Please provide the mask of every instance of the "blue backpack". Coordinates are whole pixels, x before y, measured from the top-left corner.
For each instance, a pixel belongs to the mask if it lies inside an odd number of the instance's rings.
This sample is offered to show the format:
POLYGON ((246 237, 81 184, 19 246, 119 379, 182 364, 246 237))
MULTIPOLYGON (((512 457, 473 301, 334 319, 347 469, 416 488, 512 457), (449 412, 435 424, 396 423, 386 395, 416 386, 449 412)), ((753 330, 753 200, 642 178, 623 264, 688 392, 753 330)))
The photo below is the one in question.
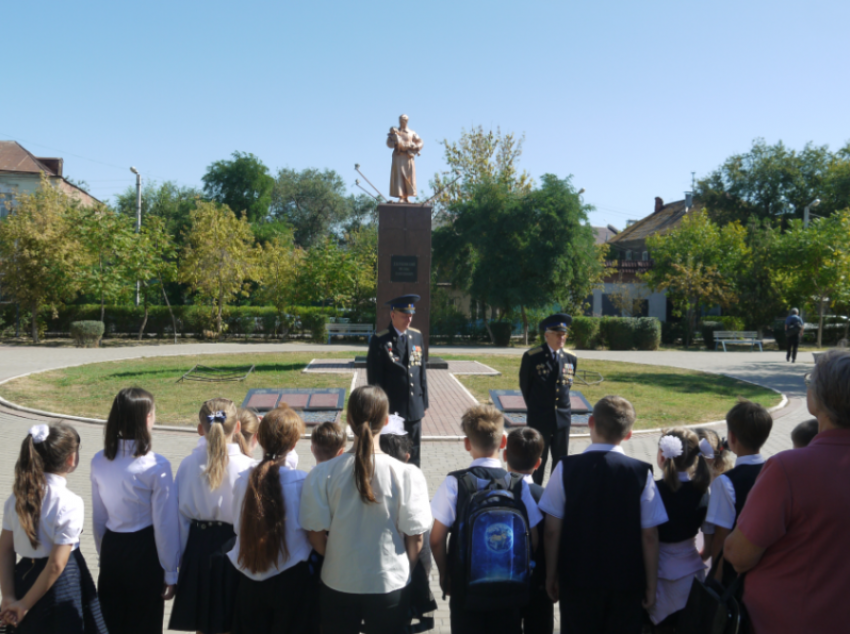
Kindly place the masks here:
POLYGON ((506 470, 484 467, 474 467, 469 469, 452 473, 458 482, 457 518, 450 531, 449 552, 452 574, 452 599, 465 609, 480 611, 523 607, 529 603, 532 571, 532 548, 526 508, 522 500, 523 475, 511 474, 508 483, 506 470), (478 480, 485 480, 489 483, 482 489, 478 489, 478 480))

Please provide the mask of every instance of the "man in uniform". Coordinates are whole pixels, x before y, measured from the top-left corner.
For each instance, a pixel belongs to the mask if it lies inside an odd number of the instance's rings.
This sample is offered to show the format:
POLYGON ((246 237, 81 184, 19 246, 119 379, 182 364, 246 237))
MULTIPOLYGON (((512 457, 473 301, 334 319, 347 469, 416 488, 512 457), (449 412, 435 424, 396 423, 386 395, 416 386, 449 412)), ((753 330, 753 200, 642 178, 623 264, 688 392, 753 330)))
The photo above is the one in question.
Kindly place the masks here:
POLYGON ((410 327, 415 309, 415 302, 421 298, 417 295, 405 295, 386 302, 391 308, 391 323, 388 329, 379 332, 371 338, 367 360, 367 375, 369 385, 379 385, 388 395, 390 412, 405 418, 404 427, 413 442, 409 462, 420 466, 421 421, 428 408, 428 396, 423 337, 420 331, 410 327))
POLYGON ((548 456, 551 450, 553 471, 560 457, 567 455, 571 421, 570 391, 577 363, 577 357, 563 350, 566 341, 567 329, 573 319, 567 314, 554 314, 541 321, 539 328, 544 332, 545 344, 525 352, 522 358, 519 378, 520 386, 527 408, 527 424, 541 433, 544 438, 544 448, 540 467, 533 473, 534 483, 542 484, 548 456))

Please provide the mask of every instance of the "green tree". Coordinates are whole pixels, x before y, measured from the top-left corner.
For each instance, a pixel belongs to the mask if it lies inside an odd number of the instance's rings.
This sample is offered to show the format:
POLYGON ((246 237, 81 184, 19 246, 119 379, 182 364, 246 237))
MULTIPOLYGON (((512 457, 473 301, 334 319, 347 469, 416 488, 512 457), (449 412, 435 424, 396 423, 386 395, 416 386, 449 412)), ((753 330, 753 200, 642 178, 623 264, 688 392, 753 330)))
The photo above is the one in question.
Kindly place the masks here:
POLYGON ((56 312, 57 308, 74 297, 79 289, 79 279, 74 275, 82 258, 80 247, 75 238, 69 209, 75 204, 42 174, 40 187, 34 193, 17 195, 14 207, 8 206, 9 214, 0 224, 0 281, 4 294, 30 310, 33 343, 38 343, 38 316, 41 309, 46 307, 56 312))
MULTIPOLYGON (((152 181, 145 183, 142 189, 142 227, 144 227, 148 219, 154 217, 161 218, 165 223, 165 231, 176 239, 179 246, 181 237, 187 230, 190 224, 190 212, 195 206, 198 199, 202 197, 202 192, 192 187, 178 185, 172 181, 167 181, 161 184, 152 181)), ((115 197, 115 208, 120 214, 132 218, 135 222, 136 212, 136 189, 134 185, 115 197)))
POLYGON ((263 221, 268 218, 271 204, 274 181, 267 168, 257 157, 250 153, 233 152, 231 160, 223 160, 212 163, 203 177, 204 191, 210 198, 228 207, 238 214, 246 213, 249 220, 253 222, 263 221))
POLYGON ((789 230, 781 237, 780 246, 785 266, 780 274, 786 298, 795 303, 799 301, 815 306, 818 313, 819 323, 817 345, 821 347, 825 310, 830 306, 846 303, 850 290, 850 246, 847 242, 847 237, 850 233, 850 208, 828 217, 815 219, 809 227, 804 227, 801 220, 791 221, 789 230))
POLYGON ((653 267, 640 278, 654 291, 666 290, 673 304, 675 313, 685 317, 687 326, 686 345, 690 345, 690 339, 702 308, 715 305, 728 306, 735 300, 735 289, 732 281, 747 251, 744 228, 736 221, 721 228, 711 220, 705 211, 688 213, 677 227, 668 233, 651 235, 646 241, 653 260, 653 267))
POLYGON ((356 228, 374 219, 375 201, 366 195, 354 196, 347 195, 345 183, 341 176, 333 170, 306 169, 299 172, 295 170, 286 168, 279 171, 275 180, 272 196, 271 212, 274 218, 284 221, 293 227, 295 243, 305 248, 309 248, 321 240, 329 233, 341 234, 348 223, 351 228, 356 228))
POLYGON ((377 245, 378 233, 376 224, 369 224, 353 230, 346 234, 346 247, 349 258, 353 262, 352 277, 352 285, 350 295, 351 308, 358 314, 362 311, 374 312, 376 307, 375 300, 377 292, 377 245))
POLYGON ((592 208, 582 203, 570 180, 548 174, 543 176, 541 188, 526 192, 507 183, 487 180, 471 189, 468 196, 456 200, 449 209, 450 221, 435 230, 433 238, 435 264, 456 286, 504 313, 519 308, 527 341, 528 319, 526 309, 539 308, 557 302, 566 310, 578 312, 595 284, 601 279, 602 268, 592 229, 587 222, 587 212, 592 208))
POLYGON ((330 304, 336 307, 341 307, 349 302, 354 288, 354 280, 356 276, 356 264, 346 251, 340 247, 336 238, 329 235, 306 251, 300 267, 298 299, 300 304, 330 304))
POLYGON ((810 143, 799 152, 788 148, 781 142, 770 146, 762 139, 756 139, 748 153, 730 156, 719 168, 697 183, 696 193, 701 202, 709 209, 712 217, 722 224, 733 221, 747 222, 750 216, 781 222, 785 227, 792 218, 802 218, 804 207, 817 198, 822 199, 817 211, 818 215, 827 216, 837 210, 850 206, 850 143, 837 153, 831 153, 827 146, 816 146, 810 143))
POLYGON ((199 202, 191 214, 192 223, 186 241, 179 277, 193 289, 204 302, 209 302, 212 308, 216 334, 221 335, 223 310, 238 297, 249 295, 250 281, 261 281, 261 271, 259 265, 259 254, 249 222, 244 214, 238 219, 228 206, 210 202, 199 202))
POLYGON ((430 183, 432 190, 439 194, 434 200, 435 212, 451 213, 450 209, 453 203, 469 198, 479 185, 486 183, 494 183, 506 187, 508 191, 529 192, 533 187, 533 181, 526 171, 519 172, 518 164, 521 156, 524 137, 517 138, 513 133, 502 134, 500 129, 485 131, 481 125, 468 131, 464 129, 459 140, 451 143, 445 138, 441 143, 444 149, 444 159, 448 167, 446 171, 436 174, 430 183))
POLYGON ((305 254, 303 250, 295 246, 291 232, 279 234, 262 245, 261 267, 262 271, 262 283, 258 290, 258 298, 263 302, 276 308, 281 327, 286 329, 287 322, 286 317, 287 309, 295 305, 298 299, 299 279, 302 272, 302 264, 305 254))
POLYGON ((115 303, 131 294, 133 282, 128 275, 128 257, 134 241, 134 227, 132 221, 126 216, 118 214, 104 205, 88 207, 77 207, 73 216, 73 227, 76 239, 81 248, 81 261, 77 273, 82 293, 96 297, 101 307, 100 321, 104 321, 106 303, 115 303))

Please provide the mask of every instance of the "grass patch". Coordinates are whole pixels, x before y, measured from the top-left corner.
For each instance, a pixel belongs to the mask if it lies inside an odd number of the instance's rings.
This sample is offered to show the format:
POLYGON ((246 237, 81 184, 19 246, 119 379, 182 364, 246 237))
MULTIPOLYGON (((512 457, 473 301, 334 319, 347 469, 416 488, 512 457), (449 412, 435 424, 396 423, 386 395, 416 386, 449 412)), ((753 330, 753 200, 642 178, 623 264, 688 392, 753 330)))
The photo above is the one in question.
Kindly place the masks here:
MULTIPOLYGON (((580 359, 578 369, 600 372, 606 381, 598 385, 588 386, 575 384, 574 388, 583 394, 592 405, 603 396, 612 394, 622 396, 630 400, 634 406, 638 417, 635 429, 694 424, 723 419, 726 413, 735 403, 738 395, 768 407, 779 404, 781 396, 768 389, 723 376, 664 366, 652 366, 629 363, 580 359)), ((465 360, 476 360, 501 372, 501 376, 458 375, 457 377, 477 399, 488 402, 490 389, 519 389, 518 380, 521 358, 517 356, 490 355, 483 357, 441 355, 446 359, 465 360)))
MULTIPOLYGON (((115 394, 124 387, 139 386, 153 393, 157 403, 157 418, 160 423, 194 425, 201 403, 209 398, 226 397, 240 405, 249 389, 266 388, 351 387, 351 374, 305 374, 301 372, 311 359, 352 358, 360 353, 335 350, 325 353, 297 352, 248 354, 192 355, 106 362, 36 374, 1 385, 0 394, 8 400, 25 406, 67 414, 106 419, 115 394), (234 368, 253 363, 257 366, 246 381, 214 384, 199 382, 175 383, 190 368, 198 363, 217 368, 234 368)), ((622 395, 634 403, 638 416, 637 429, 721 420, 739 395, 769 407, 778 403, 781 397, 769 390, 726 377, 676 368, 581 359, 578 368, 599 371, 606 381, 598 386, 575 386, 592 403, 608 393, 622 395)), ((519 356, 483 355, 440 355, 450 360, 477 360, 501 372, 499 377, 458 375, 459 380, 481 401, 489 401, 489 389, 518 389, 519 356)))

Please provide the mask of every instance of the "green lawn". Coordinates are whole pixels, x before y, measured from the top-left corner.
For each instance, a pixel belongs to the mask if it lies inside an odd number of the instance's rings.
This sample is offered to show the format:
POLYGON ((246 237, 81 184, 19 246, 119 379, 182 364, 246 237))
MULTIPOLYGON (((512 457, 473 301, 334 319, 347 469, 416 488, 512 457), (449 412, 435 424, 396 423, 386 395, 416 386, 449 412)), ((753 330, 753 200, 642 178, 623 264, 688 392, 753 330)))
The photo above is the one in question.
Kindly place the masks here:
MULTIPOLYGON (((303 367, 313 358, 353 358, 357 352, 332 351, 325 353, 282 353, 199 355, 106 362, 31 375, 0 386, 0 395, 10 401, 30 407, 74 415, 106 419, 115 394, 124 387, 139 386, 151 391, 156 397, 158 422, 172 424, 195 424, 201 403, 209 398, 224 397, 241 403, 249 389, 276 387, 351 387, 350 374, 302 374, 303 367), (219 368, 236 368, 254 363, 257 367, 246 381, 215 384, 196 382, 175 382, 196 363, 219 368)), ((674 368, 580 359, 579 369, 600 371, 606 380, 599 386, 574 386, 592 403, 606 394, 619 394, 632 401, 638 414, 638 428, 697 423, 721 419, 739 395, 769 406, 776 404, 781 398, 774 392, 725 377, 674 368)), ((519 356, 483 355, 476 356, 442 355, 447 359, 466 359, 477 360, 501 372, 499 377, 459 375, 459 379, 479 400, 489 401, 488 389, 518 389, 519 356)))
MULTIPOLYGON (((578 370, 591 370, 601 373, 605 380, 599 385, 588 386, 575 384, 573 389, 582 393, 592 404, 605 395, 619 395, 629 399, 634 406, 638 417, 636 428, 651 428, 722 420, 739 395, 768 407, 778 404, 782 398, 773 391, 723 376, 663 366, 651 366, 620 362, 596 361, 579 358, 578 370)), ((481 401, 489 401, 489 389, 518 389, 518 377, 521 358, 517 356, 481 356, 477 358, 443 355, 447 359, 477 360, 501 372, 501 376, 458 375, 458 379, 481 401)))

